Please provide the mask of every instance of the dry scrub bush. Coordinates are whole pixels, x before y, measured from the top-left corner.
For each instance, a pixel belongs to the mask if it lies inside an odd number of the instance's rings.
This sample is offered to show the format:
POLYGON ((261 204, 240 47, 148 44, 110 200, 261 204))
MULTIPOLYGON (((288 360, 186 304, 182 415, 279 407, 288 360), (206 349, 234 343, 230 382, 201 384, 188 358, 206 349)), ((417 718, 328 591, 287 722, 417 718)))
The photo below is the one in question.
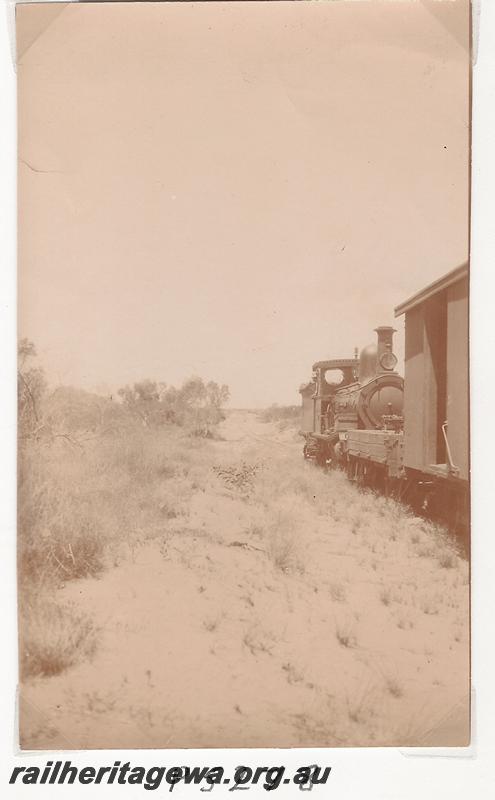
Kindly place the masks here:
POLYGON ((244 495, 248 495, 252 491, 254 479, 261 466, 259 463, 250 463, 243 461, 242 462, 225 466, 214 466, 213 471, 222 482, 228 489, 236 491, 244 495))
MULTIPOLYGON (((132 435, 120 438, 106 437, 93 441, 81 452, 65 442, 50 443, 30 442, 20 452, 19 497, 19 568, 21 580, 37 581, 64 580, 98 575, 103 569, 108 555, 123 545, 155 535, 172 519, 180 515, 192 494, 191 464, 197 453, 187 452, 182 438, 167 433, 136 430, 132 435)), ((202 441, 194 450, 200 450, 208 445, 202 441)))
POLYGON ((273 405, 259 412, 259 418, 264 422, 276 422, 280 423, 291 424, 295 426, 299 426, 301 417, 301 408, 299 405, 281 406, 274 404, 273 405))
POLYGON ((142 540, 162 534, 169 523, 182 513, 193 492, 200 489, 205 472, 201 436, 211 437, 214 425, 224 417, 221 407, 228 399, 228 387, 194 378, 184 382, 179 390, 146 380, 122 390, 123 403, 66 386, 49 391, 42 368, 37 365, 34 343, 24 340, 19 343, 18 390, 19 420, 18 563, 20 598, 21 660, 23 675, 58 673, 92 650, 95 639, 90 620, 57 603, 56 589, 62 581, 97 576, 109 562, 117 564, 122 548, 132 549, 142 540))
POLYGON ((98 631, 89 617, 72 606, 59 604, 53 600, 37 598, 35 603, 22 602, 20 613, 20 670, 22 679, 37 676, 54 676, 84 659, 92 656, 97 645, 98 631))
POLYGON ((274 502, 272 508, 266 510, 266 520, 264 537, 266 550, 275 567, 283 573, 297 572, 304 573, 305 565, 301 543, 301 538, 304 534, 303 521, 298 513, 297 499, 290 495, 286 495, 274 502))
POLYGON ((270 557, 275 567, 282 572, 287 573, 294 571, 301 571, 302 567, 297 557, 296 546, 296 541, 293 532, 290 531, 283 527, 274 527, 270 532, 268 536, 267 549, 270 557))
POLYGON ((76 454, 62 444, 54 445, 34 443, 20 453, 18 534, 19 574, 21 586, 26 582, 31 585, 51 583, 55 580, 75 578, 98 574, 103 568, 103 544, 101 534, 101 525, 94 502, 80 488, 85 482, 85 465, 76 454))
POLYGON ((283 457, 278 461, 275 457, 263 465, 263 469, 259 470, 253 478, 253 500, 270 508, 274 501, 286 495, 297 496, 298 502, 302 499, 313 504, 319 487, 323 487, 322 481, 324 477, 312 464, 302 463, 298 460, 290 461, 283 457))
POLYGON ((24 676, 36 674, 55 674, 88 654, 93 644, 90 621, 58 605, 56 590, 62 581, 99 575, 108 563, 117 563, 123 551, 148 538, 163 534, 176 517, 182 514, 193 492, 194 473, 203 471, 205 441, 186 439, 184 435, 167 430, 151 432, 133 427, 126 436, 102 435, 85 444, 84 448, 74 446, 64 439, 24 441, 19 451, 18 556, 20 598, 21 656, 24 676))
POLYGON ((288 460, 284 452, 278 460, 275 452, 275 458, 271 459, 256 476, 253 482, 252 502, 263 506, 269 510, 284 505, 294 509, 296 519, 300 520, 302 531, 306 525, 301 517, 315 512, 326 519, 334 526, 338 523, 340 528, 345 529, 349 528, 351 518, 355 512, 355 504, 359 496, 341 472, 334 472, 327 474, 310 463, 295 459, 288 460))

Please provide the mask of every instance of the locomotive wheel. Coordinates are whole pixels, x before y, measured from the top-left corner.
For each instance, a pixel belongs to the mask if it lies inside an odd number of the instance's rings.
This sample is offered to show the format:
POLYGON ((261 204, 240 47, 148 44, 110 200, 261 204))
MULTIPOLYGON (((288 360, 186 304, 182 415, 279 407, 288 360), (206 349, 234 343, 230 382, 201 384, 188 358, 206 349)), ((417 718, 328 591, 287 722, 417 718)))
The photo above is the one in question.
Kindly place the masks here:
POLYGON ((325 450, 323 448, 319 448, 316 455, 316 461, 317 465, 321 467, 325 467, 327 464, 327 459, 325 450))

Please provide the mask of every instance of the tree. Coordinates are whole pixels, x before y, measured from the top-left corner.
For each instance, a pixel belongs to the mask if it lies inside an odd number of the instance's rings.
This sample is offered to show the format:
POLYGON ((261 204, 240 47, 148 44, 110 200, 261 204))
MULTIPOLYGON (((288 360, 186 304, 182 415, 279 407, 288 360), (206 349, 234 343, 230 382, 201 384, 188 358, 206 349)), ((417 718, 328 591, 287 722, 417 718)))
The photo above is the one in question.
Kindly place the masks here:
POLYGON ((129 409, 133 415, 137 416, 145 427, 149 426, 160 402, 160 390, 157 382, 146 379, 135 383, 131 386, 126 386, 119 390, 118 394, 122 397, 123 402, 129 409))
POLYGON ((224 385, 220 386, 215 382, 211 381, 205 384, 201 378, 194 377, 185 381, 180 391, 186 404, 193 414, 194 432, 198 435, 202 435, 207 437, 211 435, 211 427, 221 421, 223 417, 221 408, 229 398, 230 394, 228 386, 224 385))
POLYGON ((21 437, 26 438, 34 434, 43 427, 41 405, 46 392, 47 384, 43 369, 32 362, 37 355, 34 343, 26 338, 22 338, 18 345, 18 413, 19 429, 21 437))
POLYGON ((230 396, 228 387, 211 381, 206 384, 200 377, 194 376, 185 380, 179 389, 147 379, 122 388, 118 393, 124 404, 134 416, 138 418, 144 426, 148 427, 171 423, 181 426, 190 426, 197 435, 209 436, 211 426, 219 422, 224 417, 220 409, 230 396))
POLYGON ((212 407, 219 409, 230 399, 230 392, 229 388, 225 383, 220 386, 215 382, 211 381, 206 385, 206 390, 208 402, 212 407))

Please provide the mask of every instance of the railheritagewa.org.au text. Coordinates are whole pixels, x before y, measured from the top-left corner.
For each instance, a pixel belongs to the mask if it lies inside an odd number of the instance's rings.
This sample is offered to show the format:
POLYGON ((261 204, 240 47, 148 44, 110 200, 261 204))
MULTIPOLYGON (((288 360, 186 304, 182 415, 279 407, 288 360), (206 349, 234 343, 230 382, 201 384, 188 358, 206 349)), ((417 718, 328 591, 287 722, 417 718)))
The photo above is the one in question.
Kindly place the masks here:
POLYGON ((321 767, 315 764, 300 767, 290 772, 283 766, 238 766, 230 774, 221 766, 190 767, 186 766, 155 766, 147 768, 140 766, 132 766, 130 762, 115 761, 112 766, 75 766, 69 761, 47 761, 44 766, 15 767, 10 777, 9 784, 32 784, 49 785, 72 784, 87 785, 104 784, 139 785, 146 790, 153 791, 164 785, 171 791, 177 784, 196 785, 204 792, 212 791, 218 785, 227 786, 229 791, 246 790, 254 786, 260 786, 267 791, 275 790, 281 785, 294 784, 305 790, 310 790, 314 786, 326 784, 330 776, 331 767, 321 767))

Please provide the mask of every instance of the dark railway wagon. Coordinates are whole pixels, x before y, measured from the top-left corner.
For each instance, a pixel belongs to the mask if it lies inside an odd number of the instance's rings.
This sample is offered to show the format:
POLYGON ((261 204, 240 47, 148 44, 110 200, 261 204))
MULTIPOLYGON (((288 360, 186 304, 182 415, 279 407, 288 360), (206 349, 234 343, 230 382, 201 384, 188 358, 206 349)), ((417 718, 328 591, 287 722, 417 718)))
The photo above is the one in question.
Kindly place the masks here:
POLYGON ((425 502, 456 516, 467 524, 469 490, 469 305, 468 264, 455 269, 395 308, 395 317, 405 316, 405 375, 403 465, 406 478, 420 483, 425 493, 425 502))

